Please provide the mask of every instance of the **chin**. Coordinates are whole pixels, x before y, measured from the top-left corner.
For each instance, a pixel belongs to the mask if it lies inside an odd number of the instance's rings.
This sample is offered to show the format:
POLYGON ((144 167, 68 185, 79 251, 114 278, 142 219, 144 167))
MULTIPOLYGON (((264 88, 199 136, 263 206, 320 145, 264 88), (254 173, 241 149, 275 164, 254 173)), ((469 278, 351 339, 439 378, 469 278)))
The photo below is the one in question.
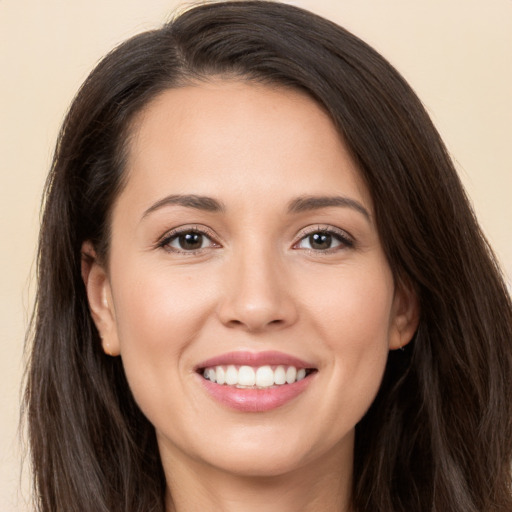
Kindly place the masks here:
POLYGON ((241 477, 252 478, 266 478, 283 476, 298 470, 302 467, 307 465, 307 458, 298 454, 286 452, 284 453, 266 453, 260 449, 255 452, 247 450, 248 451, 241 450, 235 454, 233 452, 229 457, 219 458, 215 458, 214 464, 218 469, 227 473, 241 477))
POLYGON ((203 460, 222 471, 242 477, 253 477, 258 478, 277 477, 299 471, 303 468, 330 460, 336 460, 339 464, 347 453, 350 459, 349 463, 352 464, 353 442, 353 432, 343 437, 343 441, 336 443, 329 439, 327 435, 321 436, 316 442, 309 438, 304 430, 293 432, 283 433, 283 428, 279 428, 277 432, 271 432, 267 426, 263 431, 256 429, 252 433, 245 429, 241 428, 242 433, 238 432, 235 439, 224 438, 222 444, 220 440, 207 447, 203 454, 203 460))

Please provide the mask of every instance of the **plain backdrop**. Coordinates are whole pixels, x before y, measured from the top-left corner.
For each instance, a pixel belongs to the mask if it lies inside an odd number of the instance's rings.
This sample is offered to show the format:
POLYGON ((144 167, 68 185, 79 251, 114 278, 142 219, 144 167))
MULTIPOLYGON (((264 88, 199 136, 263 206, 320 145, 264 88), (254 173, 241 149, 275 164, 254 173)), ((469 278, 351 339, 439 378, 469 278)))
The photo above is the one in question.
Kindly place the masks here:
MULTIPOLYGON (((133 34, 158 26, 177 11, 194 3, 168 0, 0 0, 0 366, 0 510, 4 512, 24 512, 30 510, 27 477, 22 475, 21 462, 25 449, 18 429, 23 361, 24 335, 33 301, 35 252, 38 230, 40 197, 59 126, 66 110, 78 87, 98 60, 115 45, 133 34)), ((371 44, 393 63, 411 84, 425 104, 452 154, 485 232, 495 249, 510 282, 512 274, 512 128, 512 0, 298 0, 293 3, 321 14, 344 26, 371 44)))

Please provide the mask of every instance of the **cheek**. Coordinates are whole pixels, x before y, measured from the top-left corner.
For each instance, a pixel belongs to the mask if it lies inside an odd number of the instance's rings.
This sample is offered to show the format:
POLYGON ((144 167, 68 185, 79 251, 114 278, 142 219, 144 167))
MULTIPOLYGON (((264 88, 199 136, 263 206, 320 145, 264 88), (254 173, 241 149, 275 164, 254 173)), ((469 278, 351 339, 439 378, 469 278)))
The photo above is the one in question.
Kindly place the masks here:
MULTIPOLYGON (((198 335, 211 310, 212 298, 212 287, 200 277, 178 272, 170 273, 166 266, 147 268, 140 266, 125 269, 112 276, 117 332, 123 364, 128 381, 137 401, 143 410, 154 402, 157 403, 159 395, 179 386, 178 377, 182 371, 183 353, 194 341, 198 335)), ((168 395, 160 397, 168 402, 173 396, 168 395)))
POLYGON ((211 299, 211 289, 200 275, 187 272, 171 272, 164 265, 146 268, 140 265, 119 273, 121 279, 114 283, 115 294, 114 301, 116 308, 116 323, 121 344, 121 348, 125 350, 135 345, 144 350, 160 348, 162 350, 187 342, 198 328, 206 310, 210 309, 211 299))
POLYGON ((341 267, 337 273, 316 274, 307 282, 303 282, 302 289, 297 292, 300 297, 304 298, 303 303, 304 310, 310 314, 316 328, 324 333, 324 337, 331 346, 334 354, 337 350, 349 349, 355 352, 364 351, 365 347, 375 346, 387 341, 392 318, 392 311, 394 291, 393 277, 385 262, 376 261, 373 265, 365 265, 341 267))
MULTIPOLYGON (((353 268, 346 272, 335 281, 340 284, 334 288, 327 280, 321 294, 317 285, 315 295, 310 295, 307 307, 311 314, 311 322, 323 341, 328 361, 330 382, 325 384, 326 402, 338 404, 332 411, 332 415, 349 413, 350 417, 356 422, 360 420, 373 401, 380 386, 387 359, 389 348, 389 334, 391 326, 394 289, 392 276, 386 265, 379 265, 374 268, 368 267, 360 270, 353 268)), ((338 417, 333 417, 333 421, 339 421, 338 417)))

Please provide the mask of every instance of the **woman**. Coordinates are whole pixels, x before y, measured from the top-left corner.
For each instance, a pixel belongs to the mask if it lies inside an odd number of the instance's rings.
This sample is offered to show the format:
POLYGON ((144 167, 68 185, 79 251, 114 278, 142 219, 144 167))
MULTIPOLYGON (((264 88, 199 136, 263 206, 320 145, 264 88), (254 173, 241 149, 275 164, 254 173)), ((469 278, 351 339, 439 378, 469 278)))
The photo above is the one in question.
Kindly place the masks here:
POLYGON ((512 409, 512 307, 495 260, 479 228, 443 144, 417 98, 396 71, 371 48, 336 25, 297 8, 281 4, 251 1, 205 5, 190 10, 159 30, 141 34, 118 47, 101 62, 83 85, 64 123, 47 186, 39 255, 39 285, 26 398, 37 497, 40 511, 184 511, 198 510, 475 511, 511 510, 512 409))

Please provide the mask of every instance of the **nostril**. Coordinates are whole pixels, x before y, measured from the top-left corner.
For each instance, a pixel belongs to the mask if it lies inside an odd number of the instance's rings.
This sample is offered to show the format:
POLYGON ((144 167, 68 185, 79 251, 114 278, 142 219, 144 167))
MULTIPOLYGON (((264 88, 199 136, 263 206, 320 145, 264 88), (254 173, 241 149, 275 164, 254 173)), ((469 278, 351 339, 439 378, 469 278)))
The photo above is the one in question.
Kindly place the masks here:
POLYGON ((256 315, 252 315, 243 320, 234 318, 228 321, 227 325, 234 328, 239 327, 243 327, 248 329, 252 331, 258 331, 266 328, 273 327, 279 327, 285 324, 285 320, 281 319, 267 320, 265 318, 257 317, 256 315))

